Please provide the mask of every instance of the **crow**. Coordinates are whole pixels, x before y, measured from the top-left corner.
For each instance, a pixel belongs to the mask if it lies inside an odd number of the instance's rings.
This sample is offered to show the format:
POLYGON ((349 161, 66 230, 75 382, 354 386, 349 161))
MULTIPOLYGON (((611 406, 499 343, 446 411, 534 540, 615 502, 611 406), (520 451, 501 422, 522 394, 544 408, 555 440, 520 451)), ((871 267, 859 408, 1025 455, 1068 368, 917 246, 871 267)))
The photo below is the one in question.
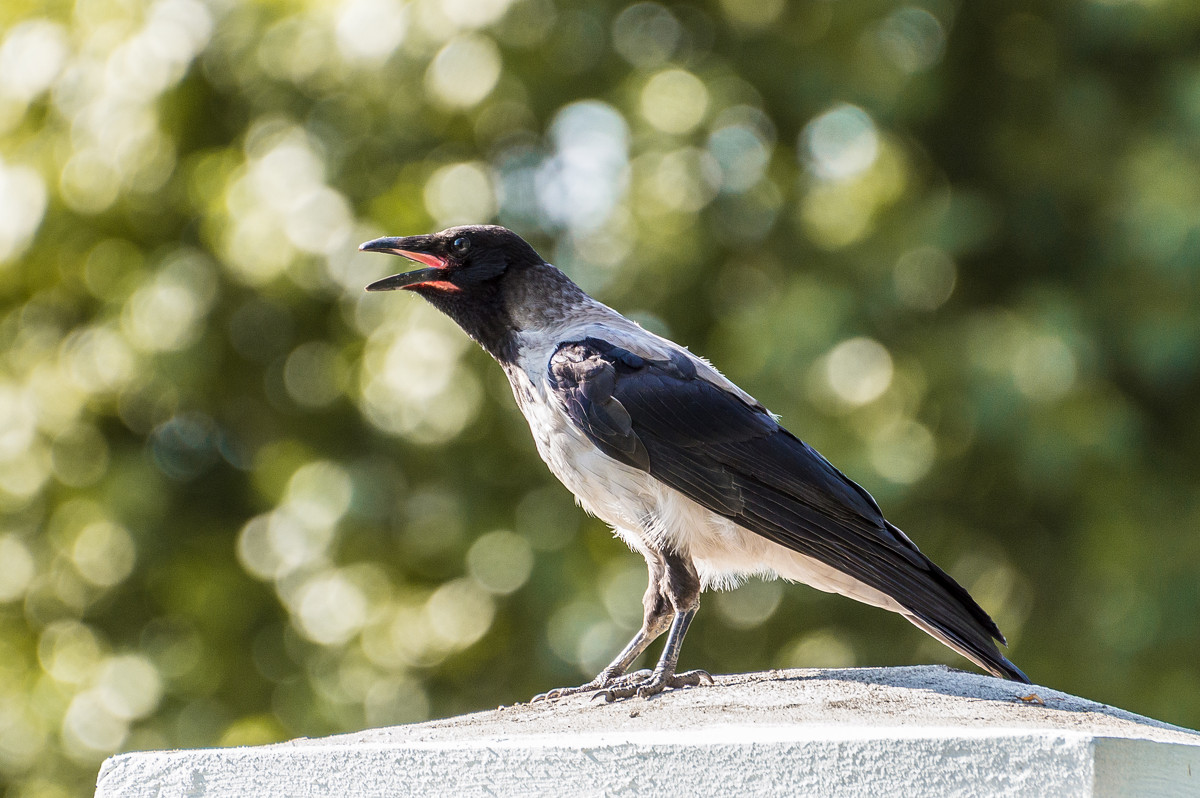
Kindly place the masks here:
POLYGON ((895 612, 993 675, 1026 683, 1030 680, 996 646, 1006 641, 994 622, 961 585, 924 555, 904 533, 885 518, 873 497, 787 429, 759 402, 686 348, 652 333, 591 297, 518 235, 498 225, 457 226, 435 234, 379 238, 360 245, 360 250, 396 254, 422 267, 373 282, 367 291, 412 290, 454 321, 502 366, 540 455, 585 510, 611 525, 616 535, 645 558, 649 573, 642 626, 615 659, 587 684, 541 693, 534 701, 591 691, 609 701, 711 682, 705 671, 676 672, 680 649, 703 589, 729 587, 748 575, 797 581, 895 612), (628 672, 635 659, 664 632, 668 637, 655 669, 628 672))

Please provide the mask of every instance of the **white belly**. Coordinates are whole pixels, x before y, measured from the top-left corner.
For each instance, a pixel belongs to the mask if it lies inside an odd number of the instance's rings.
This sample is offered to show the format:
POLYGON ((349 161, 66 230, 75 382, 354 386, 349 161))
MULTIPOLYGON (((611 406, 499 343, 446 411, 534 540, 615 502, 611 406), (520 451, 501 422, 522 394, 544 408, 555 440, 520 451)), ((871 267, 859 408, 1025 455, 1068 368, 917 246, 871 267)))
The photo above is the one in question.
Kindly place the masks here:
POLYGON ((902 611, 900 605, 886 595, 833 568, 773 542, 709 510, 646 473, 614 460, 605 455, 574 425, 557 403, 541 392, 521 369, 513 369, 508 372, 519 406, 529 423, 538 452, 551 471, 575 496, 582 508, 611 525, 615 533, 637 552, 669 550, 690 558, 695 564, 704 589, 733 587, 749 575, 803 582, 822 591, 837 593, 889 610, 902 611))

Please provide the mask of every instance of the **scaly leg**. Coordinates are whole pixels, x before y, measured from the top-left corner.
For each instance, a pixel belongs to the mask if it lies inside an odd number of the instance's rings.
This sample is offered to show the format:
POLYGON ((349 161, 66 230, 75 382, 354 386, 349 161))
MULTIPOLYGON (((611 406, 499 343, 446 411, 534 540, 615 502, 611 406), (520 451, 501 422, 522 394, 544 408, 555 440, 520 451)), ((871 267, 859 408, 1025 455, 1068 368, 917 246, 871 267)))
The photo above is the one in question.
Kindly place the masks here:
POLYGON ((649 575, 649 583, 643 599, 644 615, 643 625, 618 656, 591 681, 578 687, 558 688, 536 696, 530 701, 552 700, 575 694, 600 690, 619 685, 626 681, 641 681, 650 676, 649 671, 626 675, 627 669, 649 645, 671 627, 675 612, 671 603, 662 592, 661 584, 667 569, 666 561, 655 552, 645 552, 649 575))
POLYGON ((608 702, 637 695, 642 698, 647 698, 662 692, 667 688, 679 688, 699 685, 704 679, 712 685, 714 679, 704 670, 694 670, 683 673, 676 673, 679 654, 684 636, 696 612, 694 608, 676 615, 661 656, 654 670, 648 677, 635 682, 615 684, 599 691, 597 695, 603 697, 608 702))
POLYGON ((664 649, 653 672, 647 675, 641 672, 602 689, 597 694, 608 702, 636 695, 647 699, 667 689, 699 685, 704 680, 713 683, 712 677, 706 671, 694 670, 677 675, 676 670, 682 644, 688 628, 698 609, 700 588, 699 577, 691 561, 676 554, 666 554, 664 558, 666 565, 665 572, 660 579, 659 596, 665 596, 674 609, 674 616, 664 649))

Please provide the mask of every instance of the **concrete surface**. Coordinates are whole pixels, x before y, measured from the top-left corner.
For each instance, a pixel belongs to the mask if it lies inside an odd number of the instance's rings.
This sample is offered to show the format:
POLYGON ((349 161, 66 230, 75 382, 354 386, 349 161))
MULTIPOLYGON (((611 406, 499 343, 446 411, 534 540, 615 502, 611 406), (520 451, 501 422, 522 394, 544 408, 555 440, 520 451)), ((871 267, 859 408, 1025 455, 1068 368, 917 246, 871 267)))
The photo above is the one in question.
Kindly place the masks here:
POLYGON ((581 696, 550 703, 526 704, 436 721, 252 748, 127 753, 108 759, 100 771, 96 795, 104 798, 252 796, 465 796, 776 795, 831 796, 1052 796, 1056 798, 1200 796, 1200 734, 1046 688, 1026 686, 938 666, 784 671, 716 677, 716 684, 606 705, 581 696))

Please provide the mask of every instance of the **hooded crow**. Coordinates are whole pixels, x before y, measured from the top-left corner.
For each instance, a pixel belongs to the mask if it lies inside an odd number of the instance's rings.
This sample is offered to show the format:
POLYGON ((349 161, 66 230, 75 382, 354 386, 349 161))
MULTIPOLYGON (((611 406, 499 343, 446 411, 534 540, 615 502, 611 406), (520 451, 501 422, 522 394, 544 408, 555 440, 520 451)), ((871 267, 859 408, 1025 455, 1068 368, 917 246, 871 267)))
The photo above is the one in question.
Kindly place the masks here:
POLYGON ((448 316, 500 363, 528 423, 540 456, 586 510, 611 525, 617 535, 645 558, 649 571, 642 626, 616 658, 586 685, 552 690, 534 700, 594 691, 609 701, 712 681, 705 671, 676 672, 681 645, 705 588, 731 586, 748 574, 797 581, 897 613, 993 675, 1024 682, 1029 680, 996 646, 1006 641, 994 622, 961 586, 923 554, 902 531, 887 521, 871 495, 784 427, 755 399, 683 347, 650 332, 591 297, 517 235, 500 226, 459 226, 431 235, 381 238, 362 244, 360 250, 400 255, 422 267, 369 284, 367 291, 405 289, 419 294, 448 316), (668 638, 654 670, 627 671, 635 660, 664 631, 668 638))

